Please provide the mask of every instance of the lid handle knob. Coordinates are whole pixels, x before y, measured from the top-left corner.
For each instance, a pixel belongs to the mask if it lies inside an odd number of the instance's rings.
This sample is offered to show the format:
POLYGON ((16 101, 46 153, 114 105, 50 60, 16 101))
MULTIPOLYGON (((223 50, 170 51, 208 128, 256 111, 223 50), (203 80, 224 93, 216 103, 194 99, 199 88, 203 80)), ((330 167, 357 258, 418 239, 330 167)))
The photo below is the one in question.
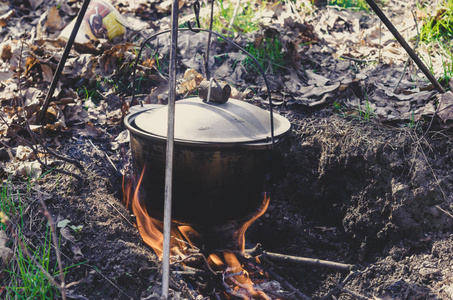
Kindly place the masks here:
POLYGON ((231 88, 228 84, 223 82, 219 82, 212 78, 210 81, 205 80, 200 83, 198 87, 199 97, 205 101, 220 103, 226 103, 230 96, 231 92, 231 88))

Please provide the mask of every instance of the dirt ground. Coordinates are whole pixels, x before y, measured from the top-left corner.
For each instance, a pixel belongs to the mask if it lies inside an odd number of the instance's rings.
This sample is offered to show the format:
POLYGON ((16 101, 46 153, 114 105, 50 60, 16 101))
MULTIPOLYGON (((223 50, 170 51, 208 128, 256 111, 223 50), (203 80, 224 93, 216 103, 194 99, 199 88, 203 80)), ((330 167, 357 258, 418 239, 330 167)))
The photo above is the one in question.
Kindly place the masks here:
MULTIPOLYGON (((385 94, 386 87, 402 74, 404 59, 370 65, 356 60, 347 60, 334 57, 333 42, 318 40, 314 45, 298 51, 297 63, 300 67, 297 72, 283 71, 278 75, 270 75, 272 97, 278 104, 275 110, 289 119, 292 124, 291 132, 277 147, 283 158, 282 172, 284 176, 273 184, 269 209, 246 232, 246 246, 251 249, 259 242, 265 251, 355 265, 356 269, 348 273, 290 263, 263 264, 280 275, 303 294, 312 299, 453 299, 453 139, 451 121, 420 113, 415 121, 402 115, 403 108, 411 112, 436 102, 435 91, 417 91, 409 101, 397 99, 401 94, 385 94), (301 91, 312 84, 313 79, 321 89, 334 86, 327 94, 318 92, 312 97, 301 91), (369 117, 359 107, 367 104, 366 98, 374 105, 369 117), (322 84, 312 75, 314 71, 328 80, 322 84), (297 93, 292 90, 298 84, 297 93)), ((84 109, 90 114, 90 122, 68 121, 69 130, 46 132, 46 142, 60 152, 81 163, 85 169, 82 173, 73 165, 65 164, 65 170, 79 174, 84 180, 52 172, 27 185, 18 177, 12 181, 19 191, 25 194, 28 208, 23 221, 27 224, 23 233, 32 245, 39 245, 45 235, 47 223, 40 200, 44 200, 56 223, 82 226, 80 231, 69 231, 65 225, 58 228, 61 238, 62 263, 68 267, 65 282, 78 282, 68 289, 68 299, 159 299, 162 266, 152 249, 144 243, 135 225, 135 217, 123 204, 122 182, 130 161, 129 143, 121 137, 124 131, 121 97, 111 96, 101 105, 84 109)), ((237 90, 253 89, 258 92, 254 98, 243 97, 266 110, 266 90, 260 79, 252 79, 242 72, 229 73, 232 63, 227 60, 213 67, 219 74, 228 73, 237 81, 237 90)), ((195 299, 193 290, 201 292, 197 299, 219 299, 202 284, 195 286, 181 275, 173 275, 171 286, 173 299, 195 299)), ((339 34, 350 27, 345 16, 328 29, 339 34)), ((299 38, 316 35, 307 23, 295 31, 299 38)), ((375 18, 366 15, 359 18, 361 28, 369 28, 375 18)), ((138 9, 137 17, 150 23, 147 13, 138 9)), ((2 147, 1 157, 6 163, 10 158, 8 150, 2 147)), ((315 27, 322 18, 321 7, 312 22, 315 27)), ((219 54, 232 50, 221 43, 217 49, 219 54)), ((183 60, 184 66, 200 64, 195 60, 183 60)), ((409 80, 402 80, 402 89, 415 84, 409 80)), ((404 6, 392 10, 394 17, 404 6)), ((164 18, 161 14, 150 14, 154 18, 164 18)), ((294 293, 285 299, 298 299, 294 293)), ((157 3, 144 1, 152 8, 157 3)), ((2 165, 2 177, 8 166, 2 165)), ((66 74, 64 80, 71 81, 71 76, 66 74)), ((204 40, 194 40, 202 45, 204 40)))
MULTIPOLYGON (((260 242, 266 251, 346 263, 356 265, 358 270, 349 274, 313 267, 306 267, 288 263, 279 265, 278 270, 291 284, 313 299, 321 299, 330 292, 339 299, 361 299, 343 290, 334 290, 336 284, 348 277, 343 287, 369 298, 388 299, 452 299, 453 261, 451 201, 452 197, 452 141, 448 133, 435 130, 424 135, 410 128, 397 128, 374 122, 345 118, 326 109, 298 116, 290 136, 280 145, 286 168, 286 176, 275 184, 270 205, 266 213, 253 224, 246 236, 249 248, 260 242)), ((55 218, 71 220, 71 224, 83 226, 83 230, 76 235, 76 248, 67 240, 62 249, 68 264, 84 262, 68 271, 67 282, 83 280, 70 289, 73 299, 136 299, 151 295, 160 280, 159 263, 153 251, 143 243, 133 223, 135 218, 122 205, 121 187, 122 177, 102 154, 98 154, 89 143, 69 138, 64 144, 67 153, 71 153, 86 166, 86 179, 81 188, 77 187, 77 181, 61 176, 55 188, 56 177, 47 178, 37 186, 50 194, 46 202, 55 218)), ((97 140, 97 146, 108 145, 107 141, 97 140)), ((117 155, 118 161, 112 160, 120 165, 124 157, 117 155)), ((35 210, 40 211, 39 203, 34 203, 35 210)), ((126 153, 127 145, 117 153, 126 153)))

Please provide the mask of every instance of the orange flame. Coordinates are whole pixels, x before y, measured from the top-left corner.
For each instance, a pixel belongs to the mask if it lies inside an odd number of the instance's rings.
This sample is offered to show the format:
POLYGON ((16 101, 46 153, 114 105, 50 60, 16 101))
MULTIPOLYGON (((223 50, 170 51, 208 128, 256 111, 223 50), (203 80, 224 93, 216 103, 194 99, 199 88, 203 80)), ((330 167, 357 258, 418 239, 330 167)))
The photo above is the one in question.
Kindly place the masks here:
MULTIPOLYGON (((155 220, 148 215, 145 205, 142 204, 139 198, 139 188, 142 182, 145 171, 144 167, 136 185, 135 190, 132 195, 132 180, 127 181, 123 176, 123 190, 124 198, 123 200, 127 207, 131 207, 133 212, 136 217, 137 227, 144 242, 152 248, 159 258, 162 258, 163 252, 163 225, 161 221, 155 220)), ((173 254, 183 255, 184 251, 187 247, 186 246, 188 243, 192 248, 194 247, 190 241, 189 236, 198 236, 197 232, 188 226, 179 226, 179 227, 171 229, 172 242, 171 246, 171 250, 173 254)))
MULTIPOLYGON (((233 252, 225 251, 222 258, 215 254, 210 254, 207 259, 208 263, 214 270, 223 272, 225 281, 228 286, 226 293, 234 297, 238 297, 244 299, 272 299, 263 292, 255 288, 249 274, 233 252)), ((155 220, 148 215, 146 207, 139 199, 139 188, 142 183, 145 171, 144 168, 134 189, 132 180, 127 180, 126 175, 123 179, 123 201, 127 207, 131 207, 133 212, 136 217, 137 227, 145 243, 153 248, 158 257, 162 259, 163 251, 163 225, 161 221, 155 220)), ((172 236, 171 253, 173 255, 185 256, 188 245, 192 248, 195 248, 191 241, 200 237, 195 230, 188 226, 174 226, 171 231, 172 236)), ((244 223, 234 234, 234 238, 237 240, 240 251, 244 251, 245 247, 245 232, 255 220, 264 214, 268 207, 270 198, 266 193, 262 203, 252 218, 244 223)))
POLYGON ((225 265, 218 255, 214 254, 210 254, 207 259, 208 263, 214 270, 218 271, 222 271, 225 269, 225 265))
POLYGON ((256 214, 249 220, 244 223, 234 234, 234 236, 237 240, 240 251, 243 252, 245 249, 245 234, 246 230, 250 227, 250 225, 265 213, 268 207, 270 201, 270 197, 266 194, 265 193, 263 201, 256 214))
POLYGON ((261 299, 270 300, 272 299, 262 291, 255 289, 253 281, 251 280, 248 272, 244 269, 242 264, 239 261, 234 253, 230 252, 225 252, 223 253, 225 261, 228 266, 225 270, 225 277, 228 283, 234 286, 233 290, 231 294, 244 298, 245 297, 255 299, 261 299))

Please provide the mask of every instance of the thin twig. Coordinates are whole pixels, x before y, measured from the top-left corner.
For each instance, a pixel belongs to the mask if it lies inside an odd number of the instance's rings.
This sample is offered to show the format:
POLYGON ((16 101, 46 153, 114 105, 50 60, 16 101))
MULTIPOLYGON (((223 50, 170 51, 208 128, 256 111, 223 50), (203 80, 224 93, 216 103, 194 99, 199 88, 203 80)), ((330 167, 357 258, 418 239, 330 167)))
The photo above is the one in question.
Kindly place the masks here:
MULTIPOLYGON (((421 147, 421 141, 425 136, 426 132, 416 141, 413 142, 416 144, 416 150, 419 149, 422 154, 424 159, 428 166, 439 189, 446 202, 451 203, 451 201, 446 195, 443 189, 440 185, 437 176, 425 153, 421 147)), ((414 139, 412 136, 410 137, 413 139, 414 139)))
POLYGON ((188 271, 172 271, 172 274, 182 276, 207 276, 212 277, 213 275, 211 272, 199 270, 193 271, 194 270, 190 270, 188 271))
POLYGON ((337 283, 335 283, 338 288, 342 291, 351 295, 357 299, 358 300, 372 300, 372 298, 367 297, 363 295, 357 293, 357 292, 350 290, 346 288, 345 288, 337 283))
POLYGON ((335 283, 336 287, 331 290, 328 294, 324 296, 321 300, 326 300, 331 299, 331 296, 335 293, 341 289, 338 286, 344 287, 347 282, 355 275, 361 272, 353 271, 355 272, 351 272, 345 277, 346 278, 339 283, 335 283))
POLYGON ((131 226, 135 227, 135 225, 120 212, 108 199, 106 199, 107 203, 114 209, 115 209, 117 213, 119 213, 121 217, 123 217, 131 226))
POLYGON ((380 19, 379 26, 379 47, 378 51, 379 49, 378 58, 378 64, 380 64, 382 60, 382 47, 381 43, 382 27, 382 22, 380 19))
POLYGON ((103 153, 106 158, 107 158, 108 162, 112 165, 115 170, 115 171, 119 171, 118 170, 109 157, 106 153, 102 151, 95 145, 94 145, 90 139, 88 139, 88 141, 94 148, 97 152, 102 153, 103 153))
MULTIPOLYGON (((25 112, 25 108, 22 112, 25 124, 25 128, 27 131, 33 143, 30 142, 20 136, 12 130, 14 137, 18 138, 29 146, 32 150, 35 155, 36 159, 46 170, 53 169, 47 166, 47 164, 41 161, 38 154, 40 152, 36 146, 36 144, 40 144, 47 152, 58 158, 68 162, 75 165, 80 169, 83 169, 82 165, 77 161, 64 157, 58 154, 52 150, 48 148, 39 136, 31 130, 28 119, 25 112), (39 143, 35 140, 40 139, 39 143)), ((21 63, 23 51, 23 41, 21 47, 19 63, 18 79, 19 97, 20 107, 24 108, 23 98, 22 94, 21 85, 20 78, 21 80, 21 63)), ((83 181, 81 177, 71 172, 61 169, 54 168, 53 170, 67 175, 73 176, 79 180, 79 184, 83 181)), ((11 130, 11 126, 4 118, 0 113, 0 117, 8 128, 11 130)), ((23 128, 22 126, 19 128, 23 128)))
POLYGON ((443 209, 438 205, 435 206, 435 207, 442 211, 442 212, 446 214, 452 218, 453 218, 453 214, 452 214, 449 212, 443 209))
POLYGON ((99 271, 96 267, 89 265, 87 266, 89 266, 95 270, 100 275, 106 280, 113 286, 122 294, 129 298, 129 299, 133 299, 129 295, 124 292, 108 278, 99 271))
POLYGON ((206 258, 203 254, 199 253, 193 253, 182 260, 181 262, 183 262, 189 259, 189 258, 196 257, 201 258, 201 259, 204 263, 208 271, 215 275, 217 275, 217 274, 210 266, 206 258))
POLYGON ((228 26, 227 31, 228 32, 230 32, 230 30, 233 26, 235 20, 239 9, 241 0, 237 0, 236 5, 234 10, 233 15, 228 26))
MULTIPOLYGON (((34 255, 31 255, 26 246, 16 232, 18 231, 16 227, 13 223, 9 222, 9 225, 11 225, 11 229, 12 235, 14 238, 19 244, 21 248, 21 251, 26 255, 28 259, 32 261, 33 263, 44 275, 54 286, 62 292, 62 298, 66 300, 66 289, 81 282, 82 281, 78 281, 72 282, 66 285, 65 285, 63 280, 61 285, 56 281, 36 259, 34 255)), ((60 273, 60 279, 62 273, 64 277, 63 271, 61 268, 60 273)), ((51 238, 54 239, 54 237, 51 238)), ((58 239, 57 242, 58 244, 58 239)))
MULTIPOLYGON (((302 300, 310 300, 311 298, 301 292, 296 288, 292 285, 284 278, 271 269, 266 269, 266 271, 271 277, 276 279, 279 282, 287 289, 291 292, 294 292, 297 299, 302 300)), ((267 260, 264 256, 263 259, 263 260, 267 260)))
POLYGON ((349 60, 360 63, 365 63, 376 62, 376 60, 363 60, 350 57, 342 55, 343 56, 339 56, 341 57, 339 58, 349 60))
MULTIPOLYGON (((241 288, 246 292, 248 297, 253 298, 253 295, 249 292, 249 288, 252 286, 247 286, 247 284, 240 283, 240 282, 233 277, 232 277, 228 279, 236 286, 241 288)), ((260 299, 268 300, 272 300, 269 296, 264 293, 264 292, 256 290, 255 292, 259 295, 260 299)))
MULTIPOLYGON (((84 169, 84 167, 77 161, 63 156, 57 153, 53 150, 47 147, 39 136, 35 133, 33 134, 38 137, 41 141, 40 145, 42 145, 45 150, 52 155, 57 158, 72 164, 78 168, 83 171, 84 169)), ((30 130, 29 126, 27 125, 28 128, 26 129, 30 130)))
POLYGON ((15 239, 20 245, 22 252, 26 255, 28 259, 32 260, 35 266, 39 268, 41 271, 46 277, 55 287, 60 288, 60 286, 55 280, 44 268, 35 258, 35 257, 30 254, 27 248, 20 238, 17 234, 16 231, 15 226, 13 226, 12 233, 12 234, 15 239))

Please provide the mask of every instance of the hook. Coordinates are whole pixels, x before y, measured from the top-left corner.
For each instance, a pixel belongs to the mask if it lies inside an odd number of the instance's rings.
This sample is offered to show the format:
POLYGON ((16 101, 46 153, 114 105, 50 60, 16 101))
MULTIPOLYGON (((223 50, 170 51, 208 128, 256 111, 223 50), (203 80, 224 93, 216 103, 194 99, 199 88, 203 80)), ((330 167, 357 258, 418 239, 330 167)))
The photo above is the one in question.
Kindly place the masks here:
MULTIPOLYGON (((197 27, 200 28, 201 28, 199 16, 200 12, 200 4, 198 0, 196 0, 193 4, 193 8, 196 20, 197 27)), ((200 30, 197 30, 193 28, 190 21, 187 21, 187 25, 190 30, 196 33, 200 32, 200 30)))
POLYGON ((189 30, 195 33, 197 33, 201 32, 200 30, 196 29, 193 28, 190 21, 186 21, 188 22, 186 23, 188 27, 189 30))

